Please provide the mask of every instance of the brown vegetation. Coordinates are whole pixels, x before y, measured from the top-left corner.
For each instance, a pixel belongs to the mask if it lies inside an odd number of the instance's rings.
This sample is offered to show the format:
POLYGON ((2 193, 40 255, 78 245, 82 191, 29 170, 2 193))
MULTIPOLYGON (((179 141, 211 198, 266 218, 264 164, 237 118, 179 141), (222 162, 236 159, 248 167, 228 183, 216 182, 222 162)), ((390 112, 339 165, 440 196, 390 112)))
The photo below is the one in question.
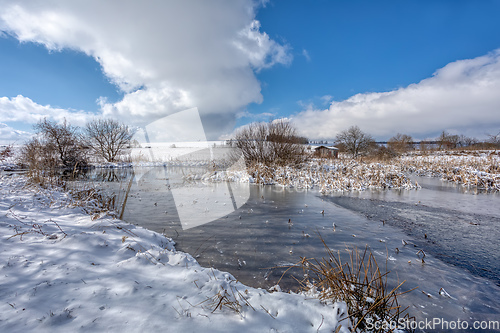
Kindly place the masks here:
POLYGON ((297 136, 297 131, 288 121, 280 119, 269 123, 253 123, 239 130, 235 136, 236 147, 240 149, 248 166, 257 163, 261 163, 265 165, 296 165, 305 161, 305 148, 301 143, 304 139, 297 136))
POLYGON ((351 154, 353 158, 356 158, 362 154, 368 152, 374 145, 374 140, 371 135, 364 132, 357 126, 351 126, 350 128, 339 133, 336 137, 336 142, 339 148, 351 154))
POLYGON ((397 134, 388 140, 388 148, 389 148, 397 152, 402 153, 412 149, 413 147, 413 138, 410 136, 405 134, 397 133, 397 134))
MULTIPOLYGON (((319 292, 319 298, 324 301, 343 302, 347 305, 347 313, 339 314, 343 319, 338 323, 353 332, 368 330, 369 320, 384 322, 397 322, 401 317, 410 320, 407 308, 402 309, 398 302, 398 297, 406 292, 398 292, 404 282, 391 289, 387 286, 387 279, 388 271, 382 272, 373 255, 366 247, 362 253, 357 249, 349 250, 349 262, 342 262, 340 252, 335 253, 326 244, 322 238, 327 256, 320 260, 314 259, 302 258, 300 264, 305 274, 306 278, 300 282, 306 292, 319 292)), ((379 330, 386 332, 385 328, 379 330)))

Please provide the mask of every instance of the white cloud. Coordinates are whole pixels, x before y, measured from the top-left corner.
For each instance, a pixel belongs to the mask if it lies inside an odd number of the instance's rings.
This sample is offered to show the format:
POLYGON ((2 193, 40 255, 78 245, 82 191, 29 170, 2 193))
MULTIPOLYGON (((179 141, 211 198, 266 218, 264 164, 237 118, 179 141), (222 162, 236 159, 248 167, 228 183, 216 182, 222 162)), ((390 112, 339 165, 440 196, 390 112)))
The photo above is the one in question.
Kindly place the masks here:
POLYGON ((48 105, 44 106, 36 103, 29 98, 19 95, 12 98, 4 97, 0 97, 0 102, 1 118, 2 122, 21 122, 31 124, 33 124, 44 118, 46 118, 61 122, 65 119, 70 120, 73 125, 82 126, 95 115, 84 111, 68 110, 59 108, 55 108, 48 105))
POLYGON ((302 54, 308 62, 311 61, 311 58, 307 50, 305 49, 303 49, 302 52, 302 54))
POLYGON ((0 144, 2 145, 17 144, 21 144, 28 140, 32 137, 32 134, 28 132, 14 129, 6 124, 2 123, 0 123, 0 144))
POLYGON ((325 104, 329 103, 333 100, 333 96, 331 95, 325 95, 321 97, 320 98, 323 104, 325 104))
POLYGON ((295 115, 292 119, 303 134, 311 138, 333 138, 340 131, 356 124, 363 130, 381 139, 387 139, 398 132, 410 134, 417 138, 431 137, 444 130, 480 137, 484 137, 486 133, 496 133, 500 127, 500 119, 499 115, 500 105, 500 49, 489 54, 472 59, 455 61, 436 71, 433 76, 407 87, 388 92, 358 94, 339 102, 333 101, 327 110, 308 109, 295 115))
MULTIPOLYGON (((14 122, 28 124, 34 124, 45 118, 59 122, 63 122, 66 118, 72 125, 79 126, 84 126, 86 122, 97 116, 92 113, 82 111, 57 108, 47 105, 41 105, 22 95, 19 95, 11 98, 5 97, 0 97, 0 120, 7 123, 14 122)), ((7 124, 0 123, 0 143, 4 144, 12 142, 22 143, 31 137, 31 133, 24 131, 15 129, 7 124)))
MULTIPOLYGON (((253 121, 266 121, 268 120, 276 117, 276 113, 274 112, 269 112, 255 113, 251 113, 246 110, 241 112, 240 112, 235 116, 239 119, 244 118, 248 118, 252 120, 253 121)), ((277 111, 276 109, 272 109, 269 111, 277 111)))
POLYGON ((77 0, 73 1, 53 0, 42 1, 29 0, 21 2, 8 0, 0 0, 0 31, 4 31, 22 41, 40 43, 50 50, 73 49, 93 57, 101 64, 104 74, 126 93, 125 97, 117 103, 109 103, 101 98, 101 104, 104 114, 119 116, 125 121, 147 122, 190 107, 198 107, 201 114, 217 114, 232 117, 249 103, 262 101, 261 88, 254 72, 279 64, 289 64, 292 60, 287 46, 278 44, 262 31, 259 22, 255 20, 256 3, 250 0, 225 0, 153 1, 145 2, 126 0, 118 2, 94 0, 77 0))

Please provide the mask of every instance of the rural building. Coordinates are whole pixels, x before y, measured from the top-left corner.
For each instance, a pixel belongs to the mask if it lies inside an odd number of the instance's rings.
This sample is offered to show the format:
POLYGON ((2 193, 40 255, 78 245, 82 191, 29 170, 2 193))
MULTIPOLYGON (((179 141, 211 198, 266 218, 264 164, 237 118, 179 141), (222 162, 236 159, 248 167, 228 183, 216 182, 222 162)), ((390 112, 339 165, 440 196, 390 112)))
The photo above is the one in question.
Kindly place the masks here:
POLYGON ((324 146, 322 145, 315 148, 315 155, 325 158, 338 158, 338 155, 339 149, 335 147, 330 147, 324 146))

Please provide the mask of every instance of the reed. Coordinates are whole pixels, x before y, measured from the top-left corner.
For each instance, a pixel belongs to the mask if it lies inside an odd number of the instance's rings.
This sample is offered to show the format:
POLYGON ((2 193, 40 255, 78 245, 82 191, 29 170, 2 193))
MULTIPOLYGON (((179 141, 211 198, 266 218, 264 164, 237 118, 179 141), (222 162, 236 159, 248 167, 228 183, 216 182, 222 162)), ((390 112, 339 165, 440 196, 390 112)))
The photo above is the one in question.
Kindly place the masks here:
POLYGON ((368 326, 369 320, 391 322, 397 322, 401 318, 411 320, 406 308, 402 308, 398 301, 398 297, 406 292, 399 291, 404 282, 393 288, 388 287, 387 281, 388 271, 382 272, 373 254, 366 247, 363 252, 357 249, 349 250, 349 258, 348 262, 343 262, 339 252, 335 253, 321 238, 327 255, 320 260, 303 258, 300 263, 306 277, 303 281, 299 281, 304 291, 308 293, 315 292, 322 301, 345 302, 349 313, 339 323, 354 332, 365 332, 368 326))

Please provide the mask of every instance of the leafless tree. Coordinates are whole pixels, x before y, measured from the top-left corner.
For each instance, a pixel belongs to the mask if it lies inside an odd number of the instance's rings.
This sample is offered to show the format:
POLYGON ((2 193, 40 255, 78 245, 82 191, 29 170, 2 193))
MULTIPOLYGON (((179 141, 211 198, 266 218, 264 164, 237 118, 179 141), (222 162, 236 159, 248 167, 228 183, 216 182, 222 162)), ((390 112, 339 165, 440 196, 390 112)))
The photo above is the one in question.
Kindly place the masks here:
MULTIPOLYGON (((37 132, 38 139, 36 139, 43 149, 43 154, 44 158, 49 158, 49 156, 54 159, 55 167, 74 168, 84 167, 87 165, 85 153, 79 139, 77 127, 71 126, 65 119, 64 122, 59 124, 53 121, 43 119, 36 124, 34 128, 37 132)), ((34 143, 34 147, 38 144, 34 143)))
POLYGON ((400 153, 405 152, 411 149, 412 147, 413 142, 413 138, 410 136, 405 134, 397 133, 397 134, 388 140, 388 147, 393 150, 400 153))
POLYGON ((95 119, 86 124, 86 129, 85 127, 87 143, 96 154, 104 159, 108 162, 114 162, 121 153, 123 149, 130 145, 130 142, 135 132, 126 125, 112 119, 95 119))
POLYGON ((304 153, 305 149, 301 142, 305 138, 300 138, 292 124, 285 120, 281 119, 266 123, 253 123, 239 130, 235 135, 236 147, 240 149, 248 163, 256 162, 268 165, 275 164, 283 165, 290 164, 297 164, 303 162, 305 157, 304 153))
POLYGON ((462 134, 462 135, 459 136, 459 141, 458 145, 461 147, 471 147, 478 144, 479 142, 480 141, 475 138, 466 136, 462 134))
POLYGON ((488 142, 494 146, 496 148, 500 147, 500 132, 495 135, 492 135, 488 134, 488 142))
POLYGON ((460 137, 457 135, 453 135, 445 131, 443 131, 437 139, 439 147, 439 149, 451 149, 455 148, 459 145, 460 137))
POLYGON ((357 158, 361 154, 367 152, 374 144, 374 140, 371 135, 365 133, 357 126, 352 126, 348 129, 340 132, 336 137, 336 142, 341 146, 355 158, 357 158))

